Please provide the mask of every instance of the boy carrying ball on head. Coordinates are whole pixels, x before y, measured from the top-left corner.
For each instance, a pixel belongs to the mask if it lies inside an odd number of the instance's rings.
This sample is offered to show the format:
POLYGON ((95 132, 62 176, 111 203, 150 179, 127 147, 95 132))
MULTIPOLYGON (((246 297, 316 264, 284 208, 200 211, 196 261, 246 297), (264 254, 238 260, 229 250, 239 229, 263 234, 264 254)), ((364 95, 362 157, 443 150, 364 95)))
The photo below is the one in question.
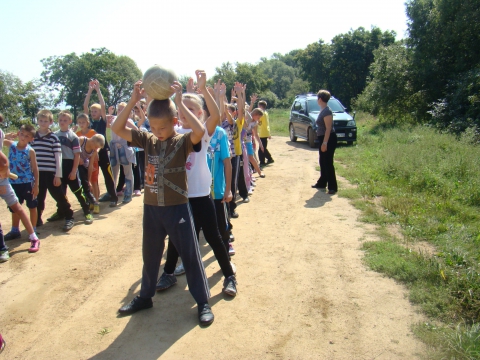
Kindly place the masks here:
POLYGON ((210 293, 197 241, 188 200, 186 168, 186 161, 190 153, 201 149, 201 142, 205 129, 203 125, 182 102, 182 85, 175 81, 171 89, 175 91, 175 103, 183 113, 193 132, 181 135, 175 132, 174 127, 177 123, 177 112, 171 99, 161 100, 154 100, 149 104, 147 113, 152 133, 144 132, 126 127, 129 114, 136 104, 144 95, 144 90, 141 89, 142 81, 138 81, 135 85, 131 98, 124 110, 118 116, 111 130, 134 146, 144 148, 146 161, 145 172, 143 231, 142 249, 143 257, 143 268, 140 295, 136 297, 128 304, 119 309, 119 314, 131 314, 153 306, 152 298, 155 294, 160 262, 164 251, 164 242, 167 235, 178 251, 184 263, 189 289, 197 304, 200 325, 209 325, 215 320, 208 302, 210 293))

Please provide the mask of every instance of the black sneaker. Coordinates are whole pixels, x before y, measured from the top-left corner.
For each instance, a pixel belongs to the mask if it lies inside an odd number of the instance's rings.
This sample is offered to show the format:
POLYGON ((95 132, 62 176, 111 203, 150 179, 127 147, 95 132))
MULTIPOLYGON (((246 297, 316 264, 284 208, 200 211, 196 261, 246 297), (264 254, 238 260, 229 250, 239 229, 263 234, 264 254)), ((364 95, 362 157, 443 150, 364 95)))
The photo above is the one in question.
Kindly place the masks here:
POLYGON ((317 183, 315 184, 310 186, 313 188, 324 190, 327 188, 324 186, 323 187, 321 186, 317 183))
POLYGON ((177 282, 175 275, 169 275, 164 272, 161 276, 157 283, 156 287, 156 291, 162 291, 167 289, 176 284, 177 282))
POLYGON ((21 237, 21 233, 20 232, 16 232, 10 231, 4 236, 4 240, 7 241, 16 239, 21 237))
POLYGON ((237 283, 236 279, 234 275, 232 275, 224 280, 223 288, 223 292, 228 295, 234 297, 237 295, 237 289, 236 287, 237 283))
POLYGON ((117 201, 111 201, 109 205, 109 207, 114 208, 112 207, 117 207, 118 204, 117 201))
POLYGON ((43 224, 43 222, 41 218, 38 218, 37 221, 36 227, 41 227, 43 224))
POLYGON ((107 202, 111 200, 111 197, 109 193, 104 194, 101 198, 100 196, 99 202, 107 202))
POLYGON ((238 213, 234 211, 234 213, 233 211, 230 215, 231 218, 238 218, 239 216, 239 214, 238 213))
POLYGON ((205 304, 198 304, 198 314, 200 325, 205 326, 207 326, 214 322, 214 316, 208 303, 203 303, 205 304))
POLYGON ((274 160, 272 159, 268 160, 267 160, 266 164, 269 165, 274 163, 274 160))
POLYGON ((57 212, 55 213, 50 217, 46 219, 48 220, 46 221, 51 222, 58 221, 64 219, 64 217, 60 216, 57 212))
POLYGON ((74 220, 73 218, 71 219, 67 219, 66 218, 65 223, 63 227, 63 231, 66 232, 70 231, 73 228, 74 224, 74 220))
POLYGON ((135 313, 135 312, 153 307, 153 303, 151 298, 142 298, 138 296, 136 296, 130 303, 122 307, 118 310, 119 313, 123 315, 127 315, 135 313))

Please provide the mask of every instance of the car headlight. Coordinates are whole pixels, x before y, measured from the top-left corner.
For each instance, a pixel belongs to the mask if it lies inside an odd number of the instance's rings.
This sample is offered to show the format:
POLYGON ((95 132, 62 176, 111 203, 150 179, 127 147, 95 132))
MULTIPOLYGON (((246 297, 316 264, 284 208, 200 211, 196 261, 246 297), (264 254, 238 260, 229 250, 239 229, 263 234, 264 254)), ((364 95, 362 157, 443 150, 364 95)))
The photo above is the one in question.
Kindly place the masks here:
POLYGON ((347 126, 350 127, 355 127, 356 125, 355 121, 353 120, 351 120, 347 122, 347 126))

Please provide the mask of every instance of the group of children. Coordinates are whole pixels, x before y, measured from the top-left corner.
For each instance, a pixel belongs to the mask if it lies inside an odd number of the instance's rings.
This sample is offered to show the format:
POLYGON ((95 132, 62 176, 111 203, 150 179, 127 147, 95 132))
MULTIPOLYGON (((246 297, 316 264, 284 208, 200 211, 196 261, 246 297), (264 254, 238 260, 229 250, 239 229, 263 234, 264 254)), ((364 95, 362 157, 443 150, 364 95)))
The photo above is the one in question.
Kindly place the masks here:
POLYGON ((57 203, 57 211, 48 221, 65 220, 63 231, 69 231, 73 226, 73 211, 66 195, 68 186, 75 195, 83 210, 86 225, 93 222, 92 212, 99 213, 99 201, 110 201, 110 206, 117 206, 119 194, 123 194, 123 203, 127 203, 144 188, 144 206, 142 252, 144 261, 140 294, 118 311, 122 314, 130 314, 153 306, 152 299, 156 291, 164 291, 176 283, 176 276, 185 273, 191 294, 197 302, 200 325, 212 324, 214 317, 208 302, 210 292, 198 245, 198 237, 200 230, 211 247, 225 277, 222 291, 229 296, 237 296, 236 269, 230 258, 234 254, 231 218, 237 218, 236 205, 237 190, 243 202, 247 203, 254 189, 256 180, 254 173, 264 179, 263 166, 274 162, 267 148, 269 134, 269 121, 265 101, 260 101, 254 109, 257 97, 253 94, 250 105, 246 104, 245 85, 236 82, 230 101, 226 101, 226 85, 218 81, 213 88, 207 87, 205 71, 196 70, 196 86, 191 78, 187 85, 187 92, 183 94, 181 83, 175 82, 172 86, 176 100, 152 100, 144 92, 141 81, 136 83, 129 102, 118 104, 116 118, 111 107, 108 116, 98 81, 90 81, 83 113, 76 118, 79 129, 76 135, 71 129, 72 115, 64 110, 58 116, 59 130, 54 133, 49 129, 53 122, 53 114, 47 110, 40 111, 37 116, 38 129, 26 124, 19 130, 17 142, 14 134, 7 134, 5 141, 9 147, 10 172, 19 176, 8 185, 7 172, 0 174, 1 194, 12 212, 12 230, 4 236, 0 231, 0 261, 8 261, 8 251, 3 240, 20 238, 19 223, 21 219, 29 234, 31 243, 30 252, 38 251, 40 243, 36 235, 36 227, 41 226, 47 189, 57 203), (108 193, 100 198, 98 183, 98 174, 101 167, 108 193), (167 234, 168 242, 167 258, 162 275, 158 277, 167 234), (99 103, 88 107, 93 90, 97 92, 99 103), (30 211, 30 219, 19 205, 25 200, 30 211), (111 141, 108 145, 105 140, 107 126, 111 128, 111 141), (258 163, 254 150, 258 143, 258 163), (179 255, 183 261, 176 267, 179 255), (15 186, 14 181, 19 181, 22 186, 15 186))

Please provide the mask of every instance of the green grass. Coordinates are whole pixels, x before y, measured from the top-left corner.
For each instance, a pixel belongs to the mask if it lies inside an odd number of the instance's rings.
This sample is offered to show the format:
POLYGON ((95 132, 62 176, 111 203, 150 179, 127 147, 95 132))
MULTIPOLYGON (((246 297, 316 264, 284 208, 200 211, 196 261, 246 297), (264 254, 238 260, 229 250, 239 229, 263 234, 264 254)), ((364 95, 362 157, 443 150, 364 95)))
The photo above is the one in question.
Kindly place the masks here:
POLYGON ((338 173, 357 186, 354 190, 348 189, 345 194, 363 213, 361 220, 379 225, 381 241, 364 243, 365 261, 372 268, 389 276, 406 285, 410 290, 410 300, 419 306, 432 322, 443 324, 416 331, 423 340, 434 348, 433 358, 476 358, 470 354, 480 354, 480 344, 478 340, 480 317, 480 178, 480 148, 448 134, 441 134, 430 128, 419 126, 402 128, 387 126, 364 114, 357 114, 358 141, 355 147, 342 146, 337 149, 336 159, 347 166, 337 166, 338 173), (435 249, 434 254, 420 253, 412 250, 412 244, 419 241, 429 242, 435 249), (391 234, 387 229, 394 224, 401 229, 401 239, 391 234))
POLYGON ((276 136, 289 136, 289 131, 288 127, 289 123, 290 109, 268 109, 269 118, 270 122, 270 127, 271 135, 276 136))

